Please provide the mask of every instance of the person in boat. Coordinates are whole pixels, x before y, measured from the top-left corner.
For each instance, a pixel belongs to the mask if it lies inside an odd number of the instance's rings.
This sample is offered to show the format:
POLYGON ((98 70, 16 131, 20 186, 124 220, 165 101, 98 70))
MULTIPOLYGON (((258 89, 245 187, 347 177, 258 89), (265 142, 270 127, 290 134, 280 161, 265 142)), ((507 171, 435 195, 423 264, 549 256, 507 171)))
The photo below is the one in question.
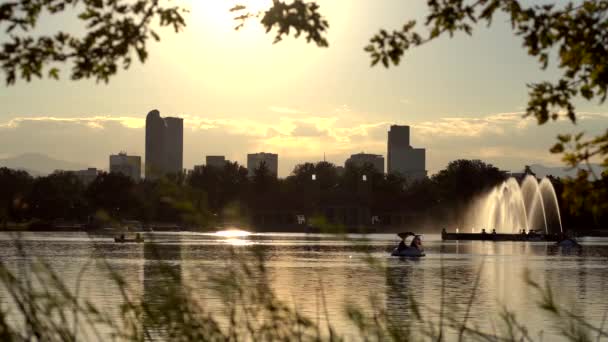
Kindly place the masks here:
POLYGON ((486 234, 487 234, 485 229, 486 228, 482 229, 481 234, 485 235, 486 234))
POLYGON ((401 250, 407 249, 407 247, 405 243, 405 239, 402 239, 399 244, 397 248, 398 251, 403 251, 401 250))
POLYGON ((417 248, 415 249, 420 250, 422 245, 420 237, 417 234, 412 241, 410 245, 410 247, 417 248))
POLYGON ((492 234, 495 235, 497 234, 496 229, 492 229, 492 234))

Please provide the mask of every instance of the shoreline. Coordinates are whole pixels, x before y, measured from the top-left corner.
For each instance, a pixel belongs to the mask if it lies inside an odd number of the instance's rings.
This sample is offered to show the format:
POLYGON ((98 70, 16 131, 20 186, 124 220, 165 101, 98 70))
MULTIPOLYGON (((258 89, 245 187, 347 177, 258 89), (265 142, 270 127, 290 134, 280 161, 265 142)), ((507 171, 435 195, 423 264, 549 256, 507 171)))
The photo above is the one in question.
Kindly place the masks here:
MULTIPOLYGON (((171 226, 164 226, 152 227, 152 229, 124 229, 111 227, 103 228, 92 228, 88 229, 81 226, 31 227, 9 225, 5 227, 0 228, 0 232, 14 233, 21 232, 39 232, 43 233, 64 232, 77 232, 90 233, 102 235, 108 235, 130 233, 156 233, 183 232, 206 233, 234 229, 238 229, 253 233, 297 233, 320 234, 394 234, 410 230, 411 228, 387 226, 377 227, 344 227, 328 229, 305 226, 292 226, 290 225, 278 227, 274 226, 270 227, 232 226, 228 227, 224 226, 220 226, 209 229, 204 229, 186 228, 171 226)), ((576 237, 608 237, 608 229, 590 229, 588 230, 574 230, 576 237)), ((441 230, 415 230, 416 233, 425 234, 441 234, 441 230)), ((491 241, 490 234, 488 234, 488 238, 483 240, 491 241)), ((449 236, 457 234, 455 233, 448 233, 449 236)), ((464 233, 460 235, 468 235, 464 233)))

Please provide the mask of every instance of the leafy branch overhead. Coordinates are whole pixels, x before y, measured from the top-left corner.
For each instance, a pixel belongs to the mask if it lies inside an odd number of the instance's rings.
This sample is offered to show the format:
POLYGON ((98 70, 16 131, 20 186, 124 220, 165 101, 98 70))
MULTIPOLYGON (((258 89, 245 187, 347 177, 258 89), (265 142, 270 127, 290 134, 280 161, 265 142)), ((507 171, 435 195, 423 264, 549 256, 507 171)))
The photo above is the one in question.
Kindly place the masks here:
POLYGON ((531 56, 536 57, 542 69, 547 68, 553 51, 557 51, 558 66, 562 74, 560 79, 554 83, 544 81, 529 85, 530 95, 527 111, 527 115, 535 116, 540 124, 565 114, 573 123, 576 119, 572 98, 579 95, 588 100, 598 97, 602 104, 607 97, 608 79, 608 22, 606 18, 608 11, 608 1, 592 0, 574 3, 569 3, 564 6, 546 5, 525 6, 526 2, 511 0, 480 0, 476 1, 452 0, 428 0, 428 7, 430 11, 424 24, 427 28, 425 33, 416 32, 417 25, 416 21, 410 21, 401 28, 390 32, 382 30, 371 39, 365 50, 370 54, 373 66, 380 62, 386 67, 399 64, 405 52, 411 48, 427 43, 446 34, 452 36, 460 31, 471 35, 476 24, 483 23, 491 25, 496 16, 500 13, 509 18, 514 34, 521 37, 523 46, 531 56))
POLYGON ((280 42, 284 36, 288 36, 291 31, 295 31, 295 38, 299 37, 304 32, 307 43, 313 42, 320 47, 328 47, 328 42, 324 36, 329 26, 328 21, 319 13, 319 5, 314 2, 306 2, 302 0, 295 0, 289 3, 282 1, 274 0, 272 7, 265 11, 256 13, 249 12, 247 6, 239 4, 233 7, 231 11, 237 15, 235 18, 239 23, 236 28, 237 30, 243 27, 246 21, 251 18, 261 18, 261 22, 267 33, 276 28, 276 34, 274 43, 280 42))
POLYGON ((42 78, 46 75, 51 78, 59 79, 59 65, 66 64, 71 65, 71 78, 75 80, 89 78, 107 82, 112 75, 116 74, 119 67, 127 69, 136 57, 141 63, 147 59, 147 41, 151 38, 156 41, 160 40, 159 34, 150 27, 156 22, 160 27, 171 27, 178 33, 186 24, 182 15, 183 9, 177 6, 168 6, 168 1, 160 0, 21 0, 11 0, 0 3, 0 29, 5 32, 6 38, 0 50, 0 61, 7 85, 15 83, 18 78, 29 81, 33 78, 42 78), (56 14, 65 11, 75 11, 78 19, 83 22, 85 29, 83 36, 61 31, 39 35, 34 33, 42 16, 56 14))

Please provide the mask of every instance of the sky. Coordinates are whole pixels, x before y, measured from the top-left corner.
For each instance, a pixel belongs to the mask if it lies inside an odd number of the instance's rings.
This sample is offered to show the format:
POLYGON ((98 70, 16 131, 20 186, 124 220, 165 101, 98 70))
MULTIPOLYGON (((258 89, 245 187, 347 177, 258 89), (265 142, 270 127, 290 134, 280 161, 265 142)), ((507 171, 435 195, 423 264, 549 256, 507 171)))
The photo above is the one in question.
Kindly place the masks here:
MULTIPOLYGON (((136 64, 112 78, 108 84, 88 80, 72 81, 65 71, 60 81, 49 80, 19 81, 16 85, 0 87, 0 158, 31 152, 43 153, 55 158, 107 169, 109 155, 122 151, 144 157, 145 115, 152 109, 158 109, 162 116, 184 117, 184 168, 204 163, 205 155, 221 155, 244 164, 248 153, 265 151, 279 154, 279 176, 287 176, 296 164, 326 159, 340 166, 350 154, 362 152, 386 155, 387 129, 392 124, 411 125, 412 146, 426 148, 427 170, 432 174, 445 167, 449 161, 462 158, 481 159, 506 170, 518 171, 528 164, 560 165, 560 157, 549 152, 557 134, 584 131, 592 135, 606 129, 608 118, 606 105, 583 101, 575 102, 580 119, 576 125, 564 120, 538 126, 533 118, 521 118, 527 103, 527 83, 557 79, 560 71, 553 65, 543 72, 521 46, 521 39, 513 35, 506 18, 498 17, 490 28, 480 24, 472 36, 445 37, 407 52, 400 66, 388 69, 370 66, 370 59, 363 49, 370 37, 381 28, 395 29, 410 19, 423 19, 427 10, 425 1, 381 0, 319 0, 320 10, 330 22, 328 49, 292 37, 273 45, 273 34, 265 34, 258 22, 250 21, 243 30, 235 32, 229 9, 233 0, 177 0, 188 9, 186 30, 176 34, 170 30, 161 30, 161 42, 149 44, 149 58, 145 64, 136 64)), ((62 29, 80 33, 82 29, 72 13, 44 18, 39 27, 44 33, 62 29)), ((267 0, 242 0, 254 8, 263 8, 267 0)))

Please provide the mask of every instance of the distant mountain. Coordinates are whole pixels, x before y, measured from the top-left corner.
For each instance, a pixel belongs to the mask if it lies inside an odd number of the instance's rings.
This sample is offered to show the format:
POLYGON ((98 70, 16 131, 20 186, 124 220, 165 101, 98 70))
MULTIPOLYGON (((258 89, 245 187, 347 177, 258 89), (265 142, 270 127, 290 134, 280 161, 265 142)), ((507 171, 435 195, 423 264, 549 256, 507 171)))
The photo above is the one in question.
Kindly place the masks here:
MULTIPOLYGON (((568 177, 575 177, 577 173, 577 169, 570 169, 566 167, 561 166, 553 167, 549 167, 542 165, 538 164, 534 164, 529 166, 537 177, 541 178, 550 175, 557 177, 563 178, 568 177)), ((596 164, 591 164, 591 167, 598 177, 602 174, 603 169, 600 165, 596 164)))
POLYGON ((13 169, 18 169, 26 171, 33 176, 40 176, 49 174, 56 170, 79 170, 86 169, 87 165, 66 161, 55 159, 43 154, 33 153, 29 153, 3 159, 0 159, 0 167, 7 167, 13 169))

